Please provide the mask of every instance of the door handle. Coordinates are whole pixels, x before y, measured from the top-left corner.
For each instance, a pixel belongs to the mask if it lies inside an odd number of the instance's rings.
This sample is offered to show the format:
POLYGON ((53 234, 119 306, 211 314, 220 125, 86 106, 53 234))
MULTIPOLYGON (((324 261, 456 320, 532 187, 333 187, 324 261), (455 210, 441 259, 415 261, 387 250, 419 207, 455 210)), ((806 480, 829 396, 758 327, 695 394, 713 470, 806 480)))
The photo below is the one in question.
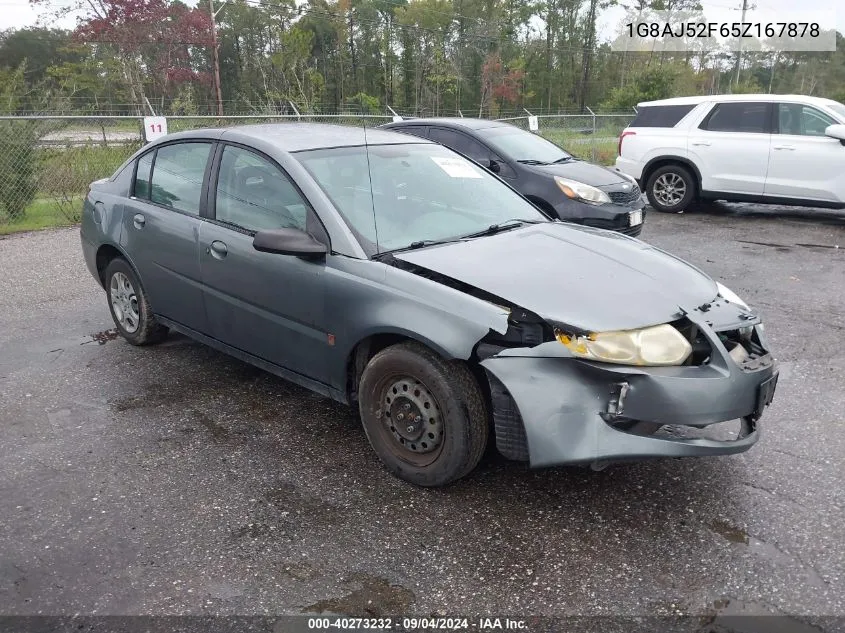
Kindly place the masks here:
POLYGON ((779 146, 774 146, 773 149, 778 150, 783 150, 794 151, 795 147, 794 146, 786 145, 781 145, 779 146))
POLYGON ((223 242, 218 240, 214 240, 211 244, 206 250, 206 253, 211 255, 217 259, 221 259, 225 258, 228 252, 227 245, 223 242))
POLYGON ((142 229, 145 224, 145 216, 139 213, 134 215, 133 219, 133 223, 136 229, 142 229))
POLYGON ((709 142, 704 141, 701 141, 697 142, 692 142, 691 144, 694 146, 709 146, 712 144, 709 142))

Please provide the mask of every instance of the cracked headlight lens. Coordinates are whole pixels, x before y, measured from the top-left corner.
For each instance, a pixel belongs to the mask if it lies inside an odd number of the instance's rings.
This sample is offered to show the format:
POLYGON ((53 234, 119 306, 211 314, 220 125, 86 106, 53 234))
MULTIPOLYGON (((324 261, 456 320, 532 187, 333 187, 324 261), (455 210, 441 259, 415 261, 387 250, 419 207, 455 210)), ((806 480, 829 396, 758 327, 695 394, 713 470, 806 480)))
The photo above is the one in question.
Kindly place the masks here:
POLYGON ((576 356, 581 358, 617 364, 647 366, 667 366, 680 365, 688 358, 692 351, 690 343, 672 325, 665 324, 636 330, 593 333, 586 336, 570 336, 560 331, 556 331, 556 338, 576 356))

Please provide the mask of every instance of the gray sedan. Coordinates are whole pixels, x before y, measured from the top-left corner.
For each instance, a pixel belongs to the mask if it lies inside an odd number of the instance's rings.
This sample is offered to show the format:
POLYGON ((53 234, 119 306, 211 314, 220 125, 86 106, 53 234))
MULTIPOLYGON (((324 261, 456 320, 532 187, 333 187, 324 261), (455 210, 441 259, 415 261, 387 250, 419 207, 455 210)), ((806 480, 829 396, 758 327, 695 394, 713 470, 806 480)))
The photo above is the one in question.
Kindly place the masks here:
POLYGON ((329 397, 356 407, 371 445, 387 468, 402 479, 424 486, 444 485, 473 471, 491 437, 504 456, 538 466, 605 463, 635 458, 719 455, 747 450, 758 438, 758 419, 772 397, 778 375, 759 317, 733 293, 686 263, 626 235, 551 220, 501 180, 444 146, 388 131, 305 124, 256 126, 189 132, 168 136, 140 150, 109 179, 93 182, 85 202, 81 232, 83 253, 90 271, 104 288, 118 333, 135 346, 161 341, 172 329, 329 397), (736 434, 707 433, 729 420, 739 420, 736 434))

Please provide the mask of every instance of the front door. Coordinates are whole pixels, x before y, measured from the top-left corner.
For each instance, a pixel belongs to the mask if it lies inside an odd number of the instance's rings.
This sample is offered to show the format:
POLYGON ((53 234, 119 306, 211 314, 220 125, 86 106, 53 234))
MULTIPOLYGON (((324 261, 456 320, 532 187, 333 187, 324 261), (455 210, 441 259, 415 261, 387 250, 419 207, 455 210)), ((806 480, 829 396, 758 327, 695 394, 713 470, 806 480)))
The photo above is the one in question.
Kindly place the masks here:
POLYGON ((811 106, 795 103, 779 103, 776 110, 777 122, 777 132, 772 138, 769 166, 765 189, 765 195, 831 202, 845 202, 845 188, 840 184, 845 173, 845 149, 837 139, 825 136, 825 129, 836 122, 828 115, 811 106))
POLYGON ((315 380, 324 382, 326 375, 326 356, 330 342, 324 327, 324 262, 307 261, 297 257, 261 252, 253 249, 253 237, 256 231, 281 228, 296 228, 310 232, 319 239, 327 239, 318 219, 298 190, 278 165, 261 155, 237 146, 226 145, 220 157, 219 174, 210 196, 211 218, 202 224, 199 240, 202 278, 211 335, 226 344, 315 380))
POLYGON ((124 206, 121 244, 134 264, 154 312, 200 332, 205 332, 207 325, 201 283, 199 249, 200 211, 204 178, 210 162, 212 142, 183 142, 161 146, 139 158, 132 195, 124 206))

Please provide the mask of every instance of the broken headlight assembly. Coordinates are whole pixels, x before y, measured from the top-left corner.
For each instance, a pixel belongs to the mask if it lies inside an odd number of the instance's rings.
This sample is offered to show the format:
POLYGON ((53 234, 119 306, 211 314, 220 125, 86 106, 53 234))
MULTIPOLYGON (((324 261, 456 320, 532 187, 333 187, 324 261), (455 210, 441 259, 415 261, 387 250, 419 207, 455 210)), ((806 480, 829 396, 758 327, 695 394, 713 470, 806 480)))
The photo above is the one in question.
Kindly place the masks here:
POLYGON ((592 204, 603 204, 611 202, 610 198, 607 193, 595 187, 576 181, 556 176, 554 180, 561 190, 568 198, 581 201, 592 204))
POLYGON ((682 365, 693 351, 691 345, 677 329, 668 324, 664 324, 635 330, 591 333, 585 336, 571 336, 559 330, 554 331, 557 340, 566 346, 576 357, 610 363, 640 366, 669 366, 682 365))
MULTIPOLYGON (((750 310, 750 309, 746 302, 740 298, 737 294, 727 287, 720 283, 716 282, 718 294, 724 299, 731 303, 737 305, 746 310, 750 310)), ((739 329, 741 336, 746 339, 750 338, 754 326, 748 326, 739 329)), ((763 327, 762 323, 757 325, 763 332, 763 327)))

